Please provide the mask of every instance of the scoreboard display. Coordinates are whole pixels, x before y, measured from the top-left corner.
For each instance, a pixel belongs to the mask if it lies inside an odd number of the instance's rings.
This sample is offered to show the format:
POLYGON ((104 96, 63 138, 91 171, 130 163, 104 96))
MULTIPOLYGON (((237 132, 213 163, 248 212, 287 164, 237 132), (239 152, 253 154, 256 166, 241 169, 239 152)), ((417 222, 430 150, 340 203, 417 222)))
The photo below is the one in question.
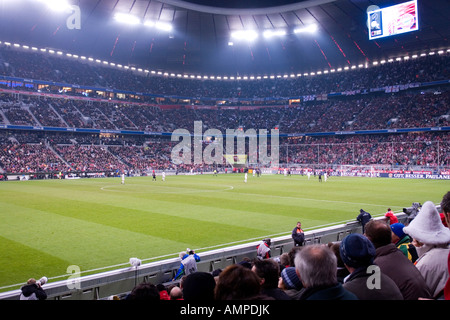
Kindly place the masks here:
POLYGON ((375 10, 367 11, 368 17, 369 39, 371 40, 396 35, 418 30, 419 26, 418 19, 418 13, 417 0, 415 0, 375 10))

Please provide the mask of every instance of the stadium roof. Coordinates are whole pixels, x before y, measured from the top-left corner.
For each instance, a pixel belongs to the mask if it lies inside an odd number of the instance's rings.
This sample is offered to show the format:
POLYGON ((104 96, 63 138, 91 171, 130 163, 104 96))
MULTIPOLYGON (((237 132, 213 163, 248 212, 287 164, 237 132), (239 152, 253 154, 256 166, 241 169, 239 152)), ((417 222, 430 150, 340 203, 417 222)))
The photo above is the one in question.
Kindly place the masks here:
POLYGON ((79 14, 74 8, 60 11, 52 10, 48 4, 64 0, 0 0, 0 40, 40 48, 44 47, 115 63, 171 73, 211 75, 255 75, 310 72, 354 65, 431 50, 450 48, 448 39, 450 34, 450 7, 447 0, 418 0, 419 30, 405 34, 369 41, 366 10, 371 6, 385 7, 406 1, 367 0, 278 0, 274 1, 252 0, 243 1, 225 0, 66 0, 68 4, 78 6, 79 14), (261 33, 266 30, 286 30, 286 36, 267 39, 262 37, 252 42, 230 39, 232 31, 251 29, 261 33), (114 18, 117 13, 130 14, 138 18, 139 23, 132 25, 118 22, 114 18), (145 26, 144 22, 159 22, 169 23, 172 27, 171 31, 145 26), (315 33, 293 33, 294 28, 312 25, 318 26, 315 33))

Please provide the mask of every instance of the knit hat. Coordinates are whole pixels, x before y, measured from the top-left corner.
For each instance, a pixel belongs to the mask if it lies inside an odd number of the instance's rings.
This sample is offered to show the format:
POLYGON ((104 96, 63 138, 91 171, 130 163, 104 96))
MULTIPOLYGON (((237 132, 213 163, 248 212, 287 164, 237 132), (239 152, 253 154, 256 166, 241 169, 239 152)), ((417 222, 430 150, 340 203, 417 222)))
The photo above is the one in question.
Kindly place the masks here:
POLYGON ((401 239, 405 237, 406 235, 403 231, 404 226, 405 228, 404 224, 400 223, 395 223, 391 225, 390 226, 392 231, 395 235, 401 239))
POLYGON ((373 260, 375 256, 375 248, 371 242, 364 236, 360 234, 350 234, 342 240, 340 247, 340 255, 343 261, 347 266, 355 268, 366 266, 373 264, 373 260))
POLYGON ((198 272, 190 273, 185 279, 182 286, 183 288, 183 296, 184 300, 197 301, 210 301, 214 299, 214 290, 216 283, 214 278, 211 273, 203 272, 198 272))
POLYGON ((287 267, 282 270, 281 275, 283 281, 287 289, 294 289, 299 290, 303 287, 302 283, 297 275, 295 267, 287 267))
POLYGON ((407 227, 403 228, 404 232, 409 235, 413 238, 425 244, 446 244, 450 243, 450 230, 443 225, 438 212, 433 202, 427 200, 423 205, 417 216, 411 222, 407 227))

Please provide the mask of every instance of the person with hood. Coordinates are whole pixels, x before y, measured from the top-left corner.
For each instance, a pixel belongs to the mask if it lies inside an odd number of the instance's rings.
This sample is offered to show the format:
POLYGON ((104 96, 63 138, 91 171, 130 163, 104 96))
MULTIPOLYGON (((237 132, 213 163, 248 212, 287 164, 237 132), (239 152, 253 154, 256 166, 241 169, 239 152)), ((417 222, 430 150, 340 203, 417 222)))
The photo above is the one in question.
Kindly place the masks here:
POLYGON ((449 278, 449 272, 447 264, 447 260, 450 250, 450 230, 443 225, 436 207, 433 202, 427 200, 423 205, 417 216, 408 226, 403 228, 404 232, 412 237, 419 257, 415 263, 416 266, 424 278, 431 291, 432 295, 435 299, 440 298, 443 294, 443 290, 446 283, 449 278))
POLYGON ((47 279, 44 277, 37 281, 33 278, 30 278, 27 282, 27 284, 21 287, 20 301, 21 300, 43 300, 47 299, 47 294, 42 287, 43 284, 45 284, 47 279))

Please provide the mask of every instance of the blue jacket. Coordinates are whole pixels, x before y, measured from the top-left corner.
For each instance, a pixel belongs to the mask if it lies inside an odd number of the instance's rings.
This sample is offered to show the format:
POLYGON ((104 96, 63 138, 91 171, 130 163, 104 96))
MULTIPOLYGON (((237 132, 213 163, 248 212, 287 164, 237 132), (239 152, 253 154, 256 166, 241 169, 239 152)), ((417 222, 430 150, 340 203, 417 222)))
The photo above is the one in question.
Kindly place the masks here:
POLYGON ((196 254, 195 253, 191 255, 187 254, 183 256, 181 263, 176 275, 175 275, 174 279, 179 279, 184 275, 186 275, 194 272, 197 271, 196 262, 200 262, 200 257, 196 254), (190 259, 186 259, 193 255, 193 262, 195 263, 190 263, 190 259))

